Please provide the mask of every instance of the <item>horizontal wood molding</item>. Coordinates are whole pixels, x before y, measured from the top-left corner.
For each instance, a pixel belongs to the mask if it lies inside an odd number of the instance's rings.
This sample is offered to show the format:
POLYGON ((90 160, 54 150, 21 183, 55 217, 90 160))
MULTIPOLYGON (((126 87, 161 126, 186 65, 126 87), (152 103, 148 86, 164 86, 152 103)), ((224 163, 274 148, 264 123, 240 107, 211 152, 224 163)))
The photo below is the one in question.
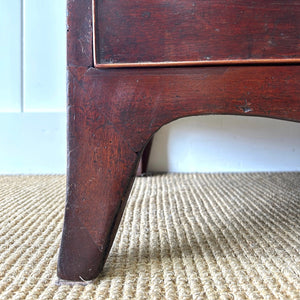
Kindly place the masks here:
POLYGON ((267 64, 296 64, 300 63, 300 58, 296 58, 294 59, 259 59, 237 60, 223 60, 201 61, 191 61, 169 62, 152 62, 130 63, 95 63, 95 68, 120 68, 124 67, 124 68, 128 67, 132 68, 145 67, 164 67, 197 66, 222 65, 244 65, 267 64))
POLYGON ((300 6, 298 1, 294 0, 287 2, 282 0, 275 3, 270 1, 242 1, 232 0, 192 1, 188 0, 176 1, 165 0, 157 1, 117 1, 93 0, 94 66, 100 68, 140 67, 188 66, 199 65, 260 64, 300 63, 300 6))

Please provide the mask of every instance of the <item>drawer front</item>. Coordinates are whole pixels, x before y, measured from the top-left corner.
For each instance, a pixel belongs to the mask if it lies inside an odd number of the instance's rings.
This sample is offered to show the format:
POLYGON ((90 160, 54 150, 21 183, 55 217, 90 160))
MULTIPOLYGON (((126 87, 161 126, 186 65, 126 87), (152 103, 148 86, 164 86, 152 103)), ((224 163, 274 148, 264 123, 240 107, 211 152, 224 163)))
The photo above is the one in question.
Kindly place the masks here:
POLYGON ((300 0, 279 0, 275 1, 267 0, 199 0, 195 1, 189 0, 93 0, 94 12, 94 58, 96 67, 164 66, 213 64, 252 63, 300 62, 300 0))

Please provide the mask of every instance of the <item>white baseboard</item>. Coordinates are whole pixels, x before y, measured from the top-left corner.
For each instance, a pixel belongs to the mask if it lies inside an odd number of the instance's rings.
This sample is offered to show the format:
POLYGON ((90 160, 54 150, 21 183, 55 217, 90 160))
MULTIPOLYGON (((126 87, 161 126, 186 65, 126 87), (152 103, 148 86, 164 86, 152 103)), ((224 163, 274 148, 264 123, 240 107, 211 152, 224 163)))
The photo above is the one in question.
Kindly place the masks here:
POLYGON ((0 174, 61 174, 65 173, 66 167, 66 113, 0 113, 0 174))

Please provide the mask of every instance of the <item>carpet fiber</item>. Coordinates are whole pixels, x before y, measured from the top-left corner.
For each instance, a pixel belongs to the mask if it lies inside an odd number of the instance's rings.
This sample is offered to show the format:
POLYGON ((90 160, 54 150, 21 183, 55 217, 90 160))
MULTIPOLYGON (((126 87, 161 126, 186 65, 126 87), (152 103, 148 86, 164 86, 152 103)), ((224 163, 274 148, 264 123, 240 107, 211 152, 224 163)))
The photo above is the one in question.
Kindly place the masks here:
POLYGON ((172 174, 137 178, 132 192, 117 236, 103 273, 93 283, 86 286, 56 286, 56 263, 62 228, 65 188, 65 176, 0 176, 0 299, 219 299, 300 299, 300 173, 247 173, 243 174, 172 174))

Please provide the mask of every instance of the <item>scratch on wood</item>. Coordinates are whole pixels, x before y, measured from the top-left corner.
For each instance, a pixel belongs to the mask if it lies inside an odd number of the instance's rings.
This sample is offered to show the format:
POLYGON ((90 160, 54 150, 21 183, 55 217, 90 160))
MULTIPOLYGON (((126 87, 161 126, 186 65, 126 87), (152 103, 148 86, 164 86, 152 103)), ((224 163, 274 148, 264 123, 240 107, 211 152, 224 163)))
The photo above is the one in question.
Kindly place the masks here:
POLYGON ((248 113, 254 110, 248 105, 247 99, 246 101, 245 99, 245 104, 243 106, 239 106, 243 111, 244 113, 248 113))

